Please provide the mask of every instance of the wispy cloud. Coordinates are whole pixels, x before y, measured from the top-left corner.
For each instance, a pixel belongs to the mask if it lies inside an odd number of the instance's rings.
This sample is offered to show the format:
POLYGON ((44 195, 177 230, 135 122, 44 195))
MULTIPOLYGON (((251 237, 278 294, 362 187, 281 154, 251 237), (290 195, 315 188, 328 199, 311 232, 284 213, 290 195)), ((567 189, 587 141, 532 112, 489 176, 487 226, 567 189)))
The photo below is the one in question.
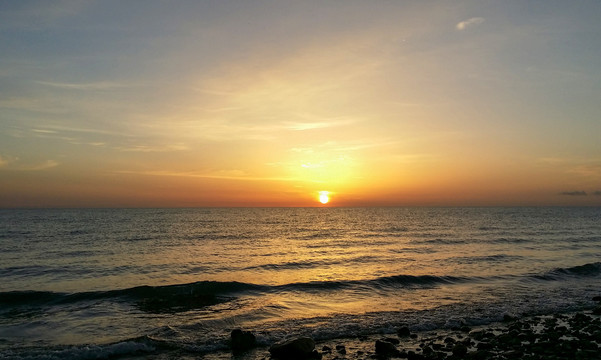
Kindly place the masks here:
POLYGON ((124 88, 131 87, 131 85, 121 84, 123 83, 112 82, 106 81, 86 83, 69 83, 53 82, 37 81, 38 85, 39 84, 56 88, 78 90, 108 90, 120 88, 124 88))
POLYGON ((601 163, 597 161, 590 161, 587 163, 575 166, 569 170, 570 172, 584 177, 593 178, 601 178, 601 163))
POLYGON ((6 170, 15 171, 40 171, 49 169, 57 166, 60 164, 54 160, 47 160, 43 162, 39 163, 25 164, 21 164, 18 158, 12 158, 0 157, 0 168, 6 168, 6 170))
POLYGON ((398 141, 385 140, 376 138, 369 138, 353 141, 329 141, 319 144, 308 146, 299 146, 290 148, 289 151, 297 153, 307 154, 322 153, 326 151, 329 152, 335 152, 342 153, 358 151, 371 148, 391 146, 392 145, 398 144, 398 141))
POLYGON ((560 169, 568 174, 586 178, 598 180, 601 179, 601 161, 597 158, 551 158, 542 158, 538 159, 538 163, 544 166, 560 169))
POLYGON ((286 128, 297 131, 309 130, 327 128, 349 125, 357 122, 357 120, 347 118, 335 117, 337 118, 322 117, 312 114, 298 114, 299 118, 308 119, 305 121, 291 121, 285 123, 286 128))
POLYGON ((29 171, 39 171, 48 169, 53 168, 59 165, 58 161, 50 160, 45 161, 45 162, 28 166, 21 167, 20 170, 29 171))
POLYGON ((70 126, 67 124, 62 125, 44 125, 43 128, 39 128, 31 129, 32 132, 40 134, 46 134, 73 133, 91 134, 100 135, 104 135, 124 137, 136 137, 136 135, 115 131, 117 130, 111 130, 88 127, 82 127, 70 126))
POLYGON ((284 182, 299 181, 295 178, 285 177, 263 177, 251 176, 240 170, 227 170, 204 173, 200 172, 189 172, 167 171, 160 170, 150 171, 134 171, 124 170, 122 171, 117 171, 114 173, 123 174, 127 174, 151 176, 180 177, 205 178, 210 179, 236 180, 245 181, 275 181, 284 182))
POLYGON ((292 130, 300 131, 317 129, 331 127, 332 125, 328 123, 319 123, 321 122, 307 123, 296 122, 288 124, 288 128, 292 130))
POLYGON ((32 132, 40 134, 56 134, 57 132, 57 131, 45 129, 32 129, 32 132))
POLYGON ((456 25, 456 29, 462 31, 467 29, 471 27, 474 27, 481 24, 485 21, 485 19, 481 17, 473 17, 471 18, 460 22, 456 25))
POLYGON ((181 151, 190 149, 187 145, 181 144, 168 144, 166 145, 154 145, 156 146, 148 145, 137 145, 121 147, 115 147, 116 150, 127 152, 162 152, 181 151))

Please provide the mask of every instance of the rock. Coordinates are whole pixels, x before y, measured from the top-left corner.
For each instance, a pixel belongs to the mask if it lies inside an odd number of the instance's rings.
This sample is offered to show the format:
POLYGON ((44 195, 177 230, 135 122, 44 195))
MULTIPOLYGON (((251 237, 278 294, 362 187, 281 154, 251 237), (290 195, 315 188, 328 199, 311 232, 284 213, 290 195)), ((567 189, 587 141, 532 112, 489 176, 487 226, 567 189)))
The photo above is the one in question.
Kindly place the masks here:
POLYGON ((451 337, 448 337, 444 339, 444 342, 448 344, 451 344, 456 342, 456 340, 455 339, 451 337))
POLYGON ((478 343, 476 347, 477 347, 478 350, 490 350, 494 348, 494 347, 491 343, 482 341, 478 343))
POLYGON ((594 315, 601 315, 601 305, 600 305, 596 307, 592 312, 594 315))
POLYGON ((463 344, 459 342, 455 344, 456 345, 452 348, 452 352, 454 356, 458 357, 462 357, 466 355, 468 351, 468 348, 463 344))
POLYGON ((395 338, 387 337, 382 340, 393 344, 396 345, 400 344, 400 340, 395 338))
POLYGON ((376 340, 375 345, 375 351, 376 355, 383 357, 390 357, 396 355, 398 352, 394 344, 384 341, 380 340, 376 340))
POLYGON ((601 296, 596 296, 592 298, 592 300, 597 302, 601 302, 601 296))
POLYGON ((434 354, 434 350, 429 346, 427 345, 422 348, 422 351, 425 356, 429 356, 433 354, 434 354))
POLYGON ((344 345, 336 345, 336 348, 337 352, 343 355, 345 355, 347 353, 346 349, 344 345))
POLYGON ((274 358, 285 359, 301 359, 308 358, 313 356, 313 351, 315 347, 315 343, 313 339, 306 337, 302 337, 279 342, 272 345, 269 349, 270 354, 274 358))
POLYGON ((517 319, 513 316, 508 314, 504 314, 503 317, 503 321, 506 322, 511 322, 517 319))
POLYGON ((469 333, 469 336, 479 341, 485 338, 485 331, 481 330, 474 330, 469 333))
MULTIPOLYGON (((490 359, 491 357, 491 353, 487 351, 477 350, 478 351, 473 351, 466 354, 466 358, 472 360, 483 360, 490 359)), ((508 357, 511 359, 518 359, 522 357, 520 356, 516 356, 518 357, 508 357)))
POLYGON ((231 333, 231 346, 232 350, 238 351, 250 349, 256 347, 256 339, 254 335, 249 331, 244 331, 240 329, 234 329, 231 333))
POLYGON ((397 335, 400 337, 406 337, 410 335, 411 334, 410 329, 406 326, 402 327, 397 330, 397 335))
POLYGON ((324 345, 322 348, 322 352, 325 353, 330 353, 332 352, 332 348, 328 347, 330 346, 324 345))

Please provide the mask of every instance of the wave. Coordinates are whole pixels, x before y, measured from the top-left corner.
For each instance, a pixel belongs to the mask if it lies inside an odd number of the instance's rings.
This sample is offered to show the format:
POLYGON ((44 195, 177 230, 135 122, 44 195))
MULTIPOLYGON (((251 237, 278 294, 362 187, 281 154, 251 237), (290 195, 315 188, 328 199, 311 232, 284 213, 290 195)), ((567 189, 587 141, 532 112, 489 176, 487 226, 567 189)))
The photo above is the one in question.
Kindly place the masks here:
MULTIPOLYGON (((474 276, 468 277, 462 276, 409 275, 402 274, 369 279, 300 282, 275 285, 262 285, 232 281, 228 282, 212 281, 205 281, 183 284, 160 286, 141 286, 124 289, 71 293, 63 293, 47 291, 18 291, 0 292, 0 305, 4 308, 13 308, 25 306, 52 306, 99 300, 132 303, 143 311, 153 313, 171 313, 192 310, 227 302, 244 295, 258 296, 263 293, 283 293, 287 292, 326 293, 332 291, 369 291, 425 288, 464 283, 516 278, 515 275, 505 276, 496 276, 489 278, 474 276)), ((567 268, 557 268, 541 274, 527 274, 517 277, 526 280, 536 280, 557 281, 601 276, 601 261, 567 268)), ((504 260, 504 255, 493 256, 495 260, 504 260)))
POLYGON ((251 292, 266 293, 297 292, 321 292, 351 289, 370 289, 377 290, 395 288, 405 288, 428 287, 445 284, 449 284, 468 280, 460 277, 424 275, 419 276, 407 275, 396 275, 373 279, 357 280, 323 281, 303 282, 278 285, 258 285, 249 283, 235 282, 204 281, 185 284, 161 286, 142 286, 116 290, 69 293, 63 293, 47 291, 13 291, 0 293, 0 305, 7 307, 32 306, 48 306, 70 304, 79 302, 105 300, 112 301, 132 302, 143 311, 154 313, 171 312, 179 312, 214 305, 232 300, 238 295, 251 292))
POLYGON ((601 262, 595 262, 571 267, 563 268, 557 268, 545 273, 541 275, 536 276, 537 279, 544 280, 557 280, 573 278, 588 277, 597 277, 601 275, 601 262))
POLYGON ((37 359, 51 360, 55 359, 60 360, 70 359, 77 360, 82 360, 111 359, 123 357, 133 356, 137 357, 151 354, 157 350, 157 342, 146 340, 141 338, 123 341, 110 344, 100 345, 65 346, 43 347, 34 347, 16 348, 8 351, 7 354, 0 352, 0 358, 4 358, 4 355, 8 355, 8 358, 17 360, 20 359, 28 360, 37 359))
POLYGON ((360 289, 379 290, 395 288, 405 288, 430 287, 438 285, 449 284, 468 281, 467 278, 448 276, 443 276, 423 275, 419 276, 407 275, 393 275, 374 279, 358 280, 324 281, 318 281, 286 284, 272 287, 272 291, 301 291, 305 292, 324 291, 331 291, 351 289, 360 289))
POLYGON ((260 288, 259 286, 237 282, 202 281, 187 284, 160 286, 142 286, 116 290, 69 293, 62 293, 47 291, 13 291, 0 293, 0 305, 16 307, 21 306, 48 306, 69 304, 88 301, 108 300, 132 302, 143 311, 154 313, 177 312, 214 305, 231 300, 234 297, 226 295, 232 293, 260 288))

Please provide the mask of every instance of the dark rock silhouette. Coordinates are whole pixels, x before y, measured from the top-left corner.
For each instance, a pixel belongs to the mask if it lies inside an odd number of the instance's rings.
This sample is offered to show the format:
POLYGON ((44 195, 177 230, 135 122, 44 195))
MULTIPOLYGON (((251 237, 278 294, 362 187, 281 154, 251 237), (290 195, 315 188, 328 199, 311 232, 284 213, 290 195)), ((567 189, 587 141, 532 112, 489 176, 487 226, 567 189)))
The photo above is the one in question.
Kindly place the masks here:
POLYGON ((270 354, 273 358, 282 359, 301 359, 312 358, 315 356, 313 354, 315 346, 315 343, 313 339, 306 337, 302 337, 279 342, 272 345, 269 349, 270 354))
POLYGON ((253 348, 256 346, 256 339, 254 335, 249 331, 244 331, 240 329, 234 329, 231 333, 231 346, 232 350, 237 351, 241 351, 253 348))

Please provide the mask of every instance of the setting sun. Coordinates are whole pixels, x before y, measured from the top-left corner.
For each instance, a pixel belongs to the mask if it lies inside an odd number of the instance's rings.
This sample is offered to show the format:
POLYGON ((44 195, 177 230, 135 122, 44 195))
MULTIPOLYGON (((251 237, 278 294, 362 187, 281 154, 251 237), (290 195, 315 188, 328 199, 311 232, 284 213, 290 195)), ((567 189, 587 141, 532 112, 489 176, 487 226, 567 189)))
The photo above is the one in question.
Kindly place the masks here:
POLYGON ((328 203, 330 199, 329 196, 329 192, 327 191, 320 191, 319 194, 319 201, 323 204, 324 204, 328 203))

